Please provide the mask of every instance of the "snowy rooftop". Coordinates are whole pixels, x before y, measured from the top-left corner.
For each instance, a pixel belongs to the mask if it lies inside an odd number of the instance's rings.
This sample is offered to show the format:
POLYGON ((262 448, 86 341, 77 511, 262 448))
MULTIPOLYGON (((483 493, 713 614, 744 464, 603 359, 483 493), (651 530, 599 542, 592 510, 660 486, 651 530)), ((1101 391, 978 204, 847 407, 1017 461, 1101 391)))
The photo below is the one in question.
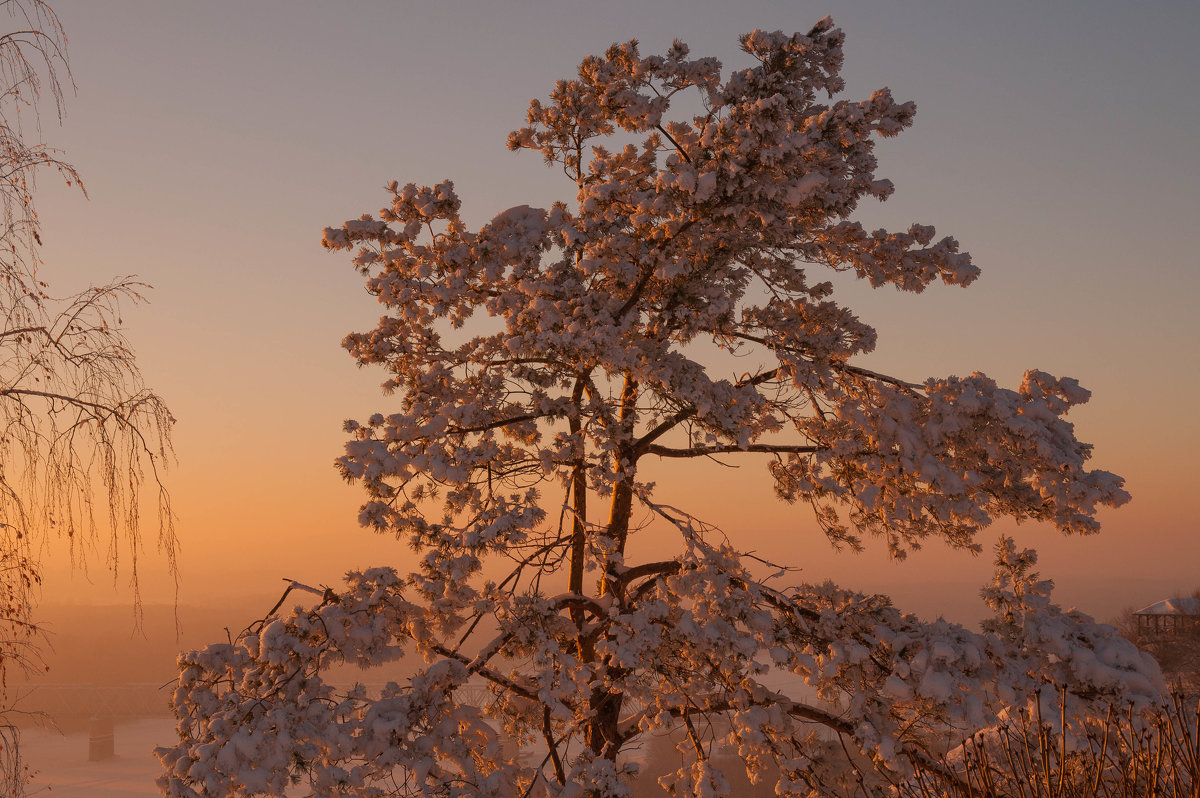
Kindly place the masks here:
POLYGON ((1164 600, 1136 611, 1135 615, 1200 615, 1200 599, 1192 597, 1184 597, 1164 600))

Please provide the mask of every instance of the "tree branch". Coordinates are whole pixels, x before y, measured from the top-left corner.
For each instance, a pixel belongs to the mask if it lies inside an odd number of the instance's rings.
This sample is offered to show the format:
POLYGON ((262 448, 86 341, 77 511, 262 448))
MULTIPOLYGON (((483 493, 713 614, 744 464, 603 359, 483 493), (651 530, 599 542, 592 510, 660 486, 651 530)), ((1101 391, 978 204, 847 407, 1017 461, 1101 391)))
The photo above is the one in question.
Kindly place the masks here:
POLYGON ((660 124, 659 124, 654 127, 669 141, 675 149, 684 159, 687 163, 691 164, 692 160, 688 154, 673 136, 660 124))
MULTIPOLYGON (((630 295, 614 315, 614 320, 619 320, 635 305, 654 273, 654 269, 646 265, 631 291, 630 295)), ((671 236, 658 242, 654 248, 660 250, 693 225, 698 221, 698 217, 693 217, 681 225, 671 236)))
MULTIPOLYGON (((640 456, 652 442, 668 432, 679 424, 693 417, 698 413, 698 409, 694 407, 689 407, 680 410, 670 417, 654 427, 633 444, 634 456, 640 456)), ((776 368, 761 373, 749 378, 737 381, 735 387, 740 388, 749 386, 753 387, 775 379, 778 375, 780 370, 776 368)))
POLYGON ((688 448, 675 448, 653 445, 646 447, 643 453, 662 457, 679 458, 688 458, 740 452, 755 453, 784 454, 810 454, 822 450, 824 447, 810 445, 752 444, 743 447, 735 444, 728 444, 715 446, 700 446, 688 448))
POLYGON ((486 431, 500 427, 522 422, 534 420, 548 416, 548 413, 536 413, 534 414, 526 414, 496 421, 474 427, 448 427, 445 432, 447 434, 456 434, 460 435, 486 431))
POLYGON ((551 723, 551 711, 549 705, 543 705, 543 736, 547 746, 548 752, 548 756, 552 759, 556 777, 560 785, 566 785, 566 776, 564 766, 559 754, 556 741, 554 740, 551 723))
POLYGON ((458 652, 452 650, 441 644, 434 643, 429 645, 429 650, 437 654, 461 663, 471 673, 477 674, 500 687, 516 695, 529 700, 540 703, 540 698, 535 687, 525 687, 512 680, 491 668, 484 666, 478 666, 472 667, 473 660, 458 652))
POLYGON ((881 382, 912 391, 922 391, 924 386, 917 384, 908 382, 876 372, 847 364, 834 365, 834 369, 881 382))

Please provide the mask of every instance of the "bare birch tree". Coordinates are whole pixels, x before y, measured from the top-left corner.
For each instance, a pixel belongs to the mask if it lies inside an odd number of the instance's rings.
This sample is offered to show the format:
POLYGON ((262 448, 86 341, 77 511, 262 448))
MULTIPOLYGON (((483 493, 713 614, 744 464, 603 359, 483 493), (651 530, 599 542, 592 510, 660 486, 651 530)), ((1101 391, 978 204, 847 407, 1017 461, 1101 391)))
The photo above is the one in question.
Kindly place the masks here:
POLYGON ((120 305, 139 301, 143 284, 130 277, 118 277, 67 296, 54 296, 40 269, 41 226, 35 206, 35 176, 48 172, 83 190, 77 171, 57 151, 40 142, 39 106, 48 100, 61 122, 64 88, 73 88, 62 25, 53 10, 41 0, 0 1, 0 19, 7 31, 0 35, 0 203, 4 212, 0 229, 0 376, 0 790, 6 795, 22 795, 29 775, 20 755, 14 716, 19 709, 9 681, 14 674, 40 669, 42 639, 35 612, 48 536, 66 538, 74 563, 99 555, 110 570, 129 574, 137 602, 137 572, 144 487, 153 494, 159 542, 174 573, 176 548, 169 498, 161 481, 161 468, 169 453, 172 418, 163 400, 144 385, 131 347, 121 329, 120 305))

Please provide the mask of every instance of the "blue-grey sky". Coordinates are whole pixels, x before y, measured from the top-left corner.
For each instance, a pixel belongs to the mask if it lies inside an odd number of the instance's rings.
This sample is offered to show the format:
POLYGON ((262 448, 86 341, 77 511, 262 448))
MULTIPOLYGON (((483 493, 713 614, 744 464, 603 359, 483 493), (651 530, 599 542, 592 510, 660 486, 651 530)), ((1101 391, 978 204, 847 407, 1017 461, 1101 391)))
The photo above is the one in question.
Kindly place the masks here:
MULTIPOLYGON (((1100 538, 1062 540, 1049 530, 1023 529, 1019 538, 1044 550, 1043 572, 1060 583, 1060 599, 1102 616, 1200 585, 1200 539, 1191 502, 1200 437, 1192 404, 1200 386, 1200 286, 1198 170, 1200 4, 1192 2, 714 2, 244 2, 161 3, 58 0, 78 89, 61 128, 45 123, 42 135, 81 170, 91 196, 87 201, 46 176, 41 185, 47 277, 63 292, 114 274, 136 273, 153 285, 151 304, 125 313, 144 371, 178 416, 178 467, 170 474, 183 542, 183 602, 202 603, 213 590, 266 595, 282 576, 331 583, 344 568, 400 560, 406 549, 355 527, 356 490, 341 484, 330 463, 340 450, 340 420, 388 408, 375 387, 383 375, 358 371, 338 346, 344 333, 371 326, 380 313, 345 260, 320 250, 320 230, 381 206, 386 182, 455 180, 469 223, 481 223, 509 206, 571 199, 571 186, 533 155, 507 152, 505 134, 522 123, 526 104, 611 42, 639 38, 644 52, 662 51, 676 37, 732 66, 745 64, 736 36, 753 28, 805 30, 827 13, 846 31, 847 96, 858 98, 883 85, 919 106, 914 128, 880 146, 881 173, 898 187, 888 203, 864 209, 864 221, 898 227, 920 220, 957 237, 984 271, 969 290, 935 288, 919 296, 857 288, 846 293, 881 336, 873 365, 913 378, 983 370, 1010 386, 1030 367, 1076 377, 1096 395, 1075 417, 1080 438, 1096 443, 1096 464, 1125 475, 1135 502, 1107 515, 1100 538)), ((833 555, 800 509, 775 506, 760 470, 719 475, 736 502, 709 487, 692 496, 696 508, 773 556, 803 565, 805 578, 894 593, 899 606, 964 619, 977 617, 975 585, 990 571, 984 560, 937 550, 895 566, 880 553, 833 555)), ((61 566, 52 573, 46 600, 121 601, 127 593, 94 567, 90 579, 61 566)), ((170 598, 162 567, 148 549, 145 579, 149 599, 170 598)))

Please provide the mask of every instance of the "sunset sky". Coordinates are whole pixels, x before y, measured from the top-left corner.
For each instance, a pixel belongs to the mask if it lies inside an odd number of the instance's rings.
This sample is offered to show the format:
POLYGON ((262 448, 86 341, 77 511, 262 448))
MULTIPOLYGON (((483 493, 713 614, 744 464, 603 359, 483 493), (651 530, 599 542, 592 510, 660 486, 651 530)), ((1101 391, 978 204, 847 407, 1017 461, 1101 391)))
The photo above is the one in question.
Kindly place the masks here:
MULTIPOLYGON (((182 541, 181 604, 212 604, 235 598, 267 608, 283 577, 332 585, 348 567, 405 563, 408 548, 357 527, 358 489, 344 484, 331 465, 342 444, 341 421, 393 406, 377 389, 383 373, 359 370, 339 346, 344 334, 373 326, 380 311, 345 258, 320 249, 321 228, 381 207, 384 183, 454 181, 472 226, 511 206, 572 199, 574 186, 532 154, 507 152, 504 136, 523 122, 526 105, 611 42, 639 38, 644 53, 662 52, 676 37, 733 68, 747 64, 736 37, 752 28, 806 30, 827 12, 846 33, 846 96, 856 100, 883 86, 919 106, 914 128, 880 146, 880 175, 896 183, 896 195, 859 217, 869 225, 933 224, 971 252, 984 274, 969 290, 934 286, 921 296, 855 286, 841 295, 881 336, 866 366, 910 379, 982 371, 1013 387, 1028 367, 1077 378, 1095 397, 1071 417, 1081 439, 1096 444, 1094 465, 1125 475, 1134 502, 1102 516, 1105 531, 1095 538, 1063 538, 1048 528, 1021 527, 1018 539, 1042 551, 1042 573, 1059 583, 1059 600, 1101 617, 1200 586, 1200 538, 1195 510, 1200 382, 1200 196, 1196 130, 1200 128, 1200 3, 1069 0, 1061 2, 637 2, 405 3, 226 2, 157 3, 56 0, 78 89, 60 129, 45 121, 42 135, 82 171, 90 200, 46 174, 39 187, 46 275, 61 294, 121 273, 152 283, 149 304, 124 312, 147 381, 166 398, 176 418, 177 465, 168 473, 182 541)), ((891 594, 901 608, 973 621, 980 612, 976 588, 990 572, 987 560, 933 546, 897 565, 878 547, 860 555, 832 552, 803 508, 776 504, 763 469, 672 468, 658 476, 663 491, 763 555, 803 567, 801 578, 891 594)), ((100 556, 85 575, 52 546, 44 603, 119 604, 129 602, 125 565, 114 586, 100 556)), ((173 601, 165 564, 148 543, 141 563, 148 602, 173 601)), ((981 540, 987 546, 1011 526, 999 524, 981 540)))

